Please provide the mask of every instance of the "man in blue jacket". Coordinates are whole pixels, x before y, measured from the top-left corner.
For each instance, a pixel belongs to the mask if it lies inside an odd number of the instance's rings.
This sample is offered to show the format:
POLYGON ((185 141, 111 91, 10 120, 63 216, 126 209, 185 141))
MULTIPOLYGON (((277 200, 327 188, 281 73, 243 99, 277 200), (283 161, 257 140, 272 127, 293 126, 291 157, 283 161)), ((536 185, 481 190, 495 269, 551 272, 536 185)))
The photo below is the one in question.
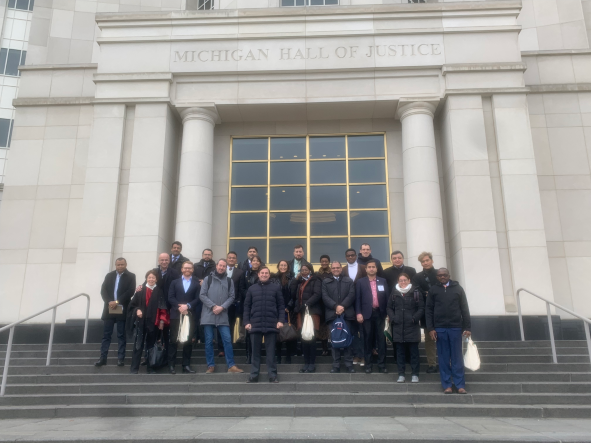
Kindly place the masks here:
POLYGON ((366 266, 367 276, 358 280, 356 286, 356 308, 357 320, 363 328, 364 338, 365 372, 369 374, 372 370, 371 359, 373 346, 377 339, 378 347, 378 368, 381 373, 387 373, 385 362, 386 352, 386 341, 384 332, 387 302, 389 293, 389 289, 385 279, 377 276, 378 270, 376 260, 369 260, 366 266))

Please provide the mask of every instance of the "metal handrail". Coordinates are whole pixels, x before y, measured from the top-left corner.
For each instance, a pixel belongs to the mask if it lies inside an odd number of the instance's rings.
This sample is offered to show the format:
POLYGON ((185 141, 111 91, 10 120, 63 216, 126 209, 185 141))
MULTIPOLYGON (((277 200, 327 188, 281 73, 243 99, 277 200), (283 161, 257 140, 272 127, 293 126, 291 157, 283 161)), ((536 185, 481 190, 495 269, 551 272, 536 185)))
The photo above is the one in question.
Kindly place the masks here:
POLYGON ((550 305, 562 310, 567 313, 583 321, 587 343, 590 361, 591 363, 591 338, 589 329, 590 319, 579 315, 572 311, 562 306, 548 300, 530 291, 523 288, 519 288, 516 295, 518 311, 519 322, 521 334, 521 340, 525 342, 523 323, 520 300, 520 292, 523 291, 538 298, 546 303, 549 331, 554 364, 558 363, 557 358, 556 349, 551 316, 550 305))
POLYGON ((35 314, 26 318, 10 324, 4 327, 0 328, 0 333, 10 328, 9 336, 4 364, 3 375, 0 393, 0 396, 4 396, 6 388, 9 365, 15 326, 16 326, 38 316, 50 310, 53 310, 52 320, 49 340, 47 357, 46 362, 46 366, 50 365, 56 317, 57 307, 83 296, 87 298, 87 305, 83 340, 83 344, 86 344, 88 328, 90 304, 90 296, 85 293, 80 293, 73 297, 63 301, 35 314))

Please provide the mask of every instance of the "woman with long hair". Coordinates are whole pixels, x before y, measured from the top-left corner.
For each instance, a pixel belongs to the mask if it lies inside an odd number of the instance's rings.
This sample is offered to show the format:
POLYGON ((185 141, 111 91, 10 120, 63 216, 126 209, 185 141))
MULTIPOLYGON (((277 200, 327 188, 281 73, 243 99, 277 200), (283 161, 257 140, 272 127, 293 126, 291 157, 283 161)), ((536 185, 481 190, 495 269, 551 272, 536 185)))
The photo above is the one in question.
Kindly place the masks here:
MULTIPOLYGON (((261 259, 257 254, 251 258, 251 266, 246 269, 245 276, 245 295, 250 287, 258 283, 259 279, 258 275, 259 271, 264 265, 261 259)), ((246 358, 246 363, 251 365, 252 357, 252 352, 251 341, 250 336, 248 331, 245 331, 246 358)))
MULTIPOLYGON (((281 260, 277 265, 278 272, 272 275, 272 280, 281 286, 285 309, 285 318, 283 323, 286 324, 294 319, 295 319, 293 311, 294 307, 289 285, 291 280, 294 278, 293 273, 290 271, 288 262, 285 260, 281 260)), ((296 352, 296 341, 289 341, 284 343, 286 348, 285 364, 291 364, 291 358, 296 352)), ((276 352, 277 364, 281 364, 282 362, 281 352, 283 343, 278 341, 276 345, 276 352)))

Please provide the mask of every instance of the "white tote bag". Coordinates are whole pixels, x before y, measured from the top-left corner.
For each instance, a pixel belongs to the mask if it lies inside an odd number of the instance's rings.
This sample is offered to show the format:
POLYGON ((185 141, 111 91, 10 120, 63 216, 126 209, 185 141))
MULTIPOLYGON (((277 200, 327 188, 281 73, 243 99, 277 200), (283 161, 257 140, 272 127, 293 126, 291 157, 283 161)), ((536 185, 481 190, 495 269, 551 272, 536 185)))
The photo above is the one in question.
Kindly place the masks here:
POLYGON ((312 341, 315 337, 313 320, 309 312, 308 306, 306 308, 306 312, 303 323, 302 328, 302 340, 307 341, 312 341))
POLYGON ((178 340, 179 343, 184 343, 188 341, 189 340, 190 332, 190 324, 189 315, 181 315, 178 340))
POLYGON ((466 351, 464 354, 464 366, 468 369, 475 371, 480 368, 480 360, 479 353, 477 347, 474 343, 471 338, 468 338, 466 349, 466 351))

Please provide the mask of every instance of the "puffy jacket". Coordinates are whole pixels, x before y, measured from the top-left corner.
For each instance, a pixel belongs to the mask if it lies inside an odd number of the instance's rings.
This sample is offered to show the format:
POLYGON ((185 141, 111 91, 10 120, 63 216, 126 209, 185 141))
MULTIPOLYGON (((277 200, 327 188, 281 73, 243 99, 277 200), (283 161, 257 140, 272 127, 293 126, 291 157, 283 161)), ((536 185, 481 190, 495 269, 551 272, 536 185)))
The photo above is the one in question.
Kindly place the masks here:
POLYGON ((458 282, 449 280, 449 287, 444 287, 440 282, 430 288, 427 298, 426 315, 427 327, 431 330, 435 328, 460 328, 464 331, 470 331, 471 327, 471 319, 466 295, 463 289, 458 282))
POLYGON ((251 324, 252 328, 250 330, 251 333, 256 332, 264 333, 273 332, 278 332, 277 325, 278 322, 284 322, 285 312, 284 304, 281 286, 269 280, 265 282, 259 282, 251 286, 248 290, 245 299, 244 306, 243 321, 245 325, 251 324))
POLYGON ((206 277, 215 272, 216 264, 214 260, 207 262, 203 259, 194 264, 194 270, 193 275, 199 279, 203 281, 206 277))
POLYGON ((314 275, 310 276, 310 280, 304 289, 301 302, 299 298, 299 288, 305 281, 301 276, 297 279, 293 279, 290 283, 290 292, 295 304, 294 312, 305 314, 305 306, 308 306, 310 315, 317 315, 322 316, 324 312, 323 313, 322 295, 321 280, 314 275))
POLYGON ((420 325, 420 321, 424 313, 424 301, 420 289, 416 288, 412 288, 408 293, 402 294, 395 288, 392 292, 388 301, 387 310, 391 324, 392 336, 392 341, 396 343, 409 342, 416 342, 417 343, 421 341, 420 325))
POLYGON ((346 320, 355 321, 356 317, 355 308, 355 286, 353 280, 346 276, 340 276, 338 281, 333 277, 322 280, 322 298, 325 309, 325 319, 327 323, 331 323, 337 318, 336 309, 339 305, 345 308, 344 314, 346 320))

